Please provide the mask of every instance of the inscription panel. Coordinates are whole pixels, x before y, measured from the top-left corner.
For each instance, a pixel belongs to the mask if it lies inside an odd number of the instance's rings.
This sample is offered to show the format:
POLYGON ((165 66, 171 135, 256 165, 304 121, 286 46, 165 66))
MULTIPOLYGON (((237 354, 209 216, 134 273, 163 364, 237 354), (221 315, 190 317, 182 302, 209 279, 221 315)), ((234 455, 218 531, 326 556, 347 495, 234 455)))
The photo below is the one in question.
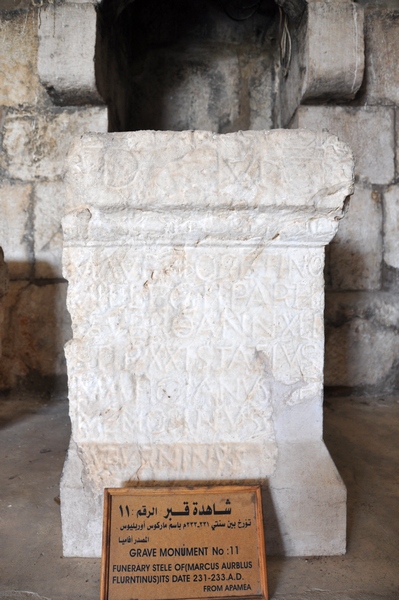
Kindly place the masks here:
POLYGON ((243 208, 301 206, 316 207, 318 211, 341 212, 343 200, 351 191, 353 180, 353 161, 349 148, 333 136, 323 132, 274 130, 269 132, 249 131, 218 136, 210 132, 152 132, 146 131, 108 136, 88 134, 72 148, 68 160, 67 182, 70 190, 66 208, 68 212, 80 206, 105 207, 133 206, 142 209, 167 209, 172 207, 207 208, 214 207, 243 208))
POLYGON ((277 456, 276 443, 261 443, 240 441, 236 443, 188 444, 141 444, 139 453, 135 444, 82 443, 77 449, 85 468, 85 481, 100 494, 105 487, 126 485, 140 481, 170 480, 172 472, 175 480, 220 482, 244 479, 256 481, 273 474, 277 456))
POLYGON ((131 442, 133 434, 131 424, 135 422, 134 439, 139 443, 212 443, 217 433, 220 443, 238 442, 242 439, 271 443, 274 439, 273 404, 279 396, 277 385, 295 386, 286 401, 290 403, 305 402, 320 391, 314 387, 322 381, 323 351, 323 251, 318 248, 255 249, 241 248, 233 254, 221 248, 161 249, 144 251, 139 247, 97 249, 93 247, 65 250, 66 275, 69 281, 68 305, 73 317, 74 338, 67 348, 75 440, 82 442, 93 440, 131 442))

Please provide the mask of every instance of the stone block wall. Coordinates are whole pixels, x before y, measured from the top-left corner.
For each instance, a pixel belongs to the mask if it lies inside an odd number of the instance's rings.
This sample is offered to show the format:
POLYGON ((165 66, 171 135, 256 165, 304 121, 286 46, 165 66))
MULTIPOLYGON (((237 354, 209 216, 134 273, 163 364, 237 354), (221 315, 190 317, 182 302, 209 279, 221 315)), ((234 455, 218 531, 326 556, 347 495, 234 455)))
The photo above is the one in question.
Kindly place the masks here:
POLYGON ((64 202, 63 167, 65 157, 72 138, 89 130, 103 132, 107 129, 106 107, 99 105, 55 106, 41 82, 38 75, 39 23, 44 9, 31 7, 25 2, 25 8, 17 5, 18 10, 1 11, 0 17, 0 244, 3 248, 10 278, 8 294, 4 297, 3 344, 0 366, 0 389, 6 389, 16 385, 20 380, 65 377, 66 372, 63 345, 71 336, 70 321, 65 302, 66 284, 61 272, 61 257, 62 243, 61 220, 64 202))
POLYGON ((0 357, 1 359, 2 349, 3 328, 4 318, 4 300, 8 290, 8 283, 9 285, 8 276, 8 271, 7 266, 4 260, 4 254, 2 248, 0 248, 0 357))
POLYGON ((397 296, 399 288, 399 195, 398 140, 399 76, 397 61, 399 53, 399 6, 396 2, 363 0, 365 23, 365 76, 359 92, 351 104, 300 105, 290 126, 326 130, 335 134, 353 149, 356 162, 356 181, 355 192, 350 201, 348 212, 327 252, 326 279, 327 286, 325 319, 326 331, 325 385, 338 392, 389 394, 399 389, 399 308, 397 296))
MULTIPOLYGON (((54 4, 44 2, 41 7, 35 7, 26 0, 3 0, 0 10, 0 243, 3 249, 10 276, 9 292, 5 298, 3 331, 3 354, 0 366, 0 389, 9 388, 27 377, 65 377, 64 344, 71 336, 69 316, 65 306, 66 281, 62 277, 60 262, 62 243, 61 218, 64 202, 63 163, 72 138, 86 131, 103 132, 107 130, 107 113, 94 87, 95 12, 93 4, 87 2, 54 4), (60 43, 55 45, 52 35, 60 31, 60 43), (69 27, 75 20, 80 27, 69 27)), ((358 5, 364 8, 365 72, 361 89, 350 103, 329 99, 308 100, 297 109, 290 126, 325 129, 337 135, 353 149, 356 160, 356 188, 349 209, 336 237, 327 249, 326 344, 325 385, 334 389, 372 393, 390 393, 399 388, 399 332, 397 293, 399 286, 399 197, 398 142, 399 72, 396 64, 399 53, 399 7, 396 0, 359 0, 358 5)), ((277 101, 275 66, 269 56, 267 82, 259 91, 253 123, 238 123, 239 127, 259 129, 271 126, 273 115, 279 111, 272 103, 277 101)), ((225 103, 229 103, 229 94, 222 94, 225 103)), ((239 100, 233 95, 231 106, 239 100)))

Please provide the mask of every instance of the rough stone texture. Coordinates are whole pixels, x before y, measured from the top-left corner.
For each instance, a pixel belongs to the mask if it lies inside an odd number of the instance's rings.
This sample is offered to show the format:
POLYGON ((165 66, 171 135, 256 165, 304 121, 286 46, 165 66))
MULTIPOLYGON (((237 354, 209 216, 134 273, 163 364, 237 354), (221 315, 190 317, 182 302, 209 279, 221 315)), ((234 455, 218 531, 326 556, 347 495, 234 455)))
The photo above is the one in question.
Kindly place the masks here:
POLYGON ((7 294, 8 288, 9 283, 8 270, 7 266, 4 261, 4 256, 2 248, 0 246, 0 358, 2 354, 3 323, 4 321, 4 298, 7 294))
POLYGON ((332 106, 303 106, 299 107, 291 127, 308 128, 314 130, 327 130, 349 145, 353 149, 355 160, 355 174, 362 182, 376 184, 390 184, 395 176, 394 117, 394 109, 386 107, 354 107, 332 106))
POLYGON ((62 266, 61 262, 62 248, 62 236, 61 219, 64 211, 65 193, 65 187, 63 181, 52 181, 35 184, 34 216, 34 243, 35 265, 35 277, 40 278, 51 278, 62 277, 62 266))
POLYGON ((46 376, 51 377, 65 375, 66 371, 63 345, 71 337, 70 318, 65 306, 66 290, 66 283, 40 285, 32 284, 26 281, 11 281, 8 293, 5 299, 4 306, 5 319, 4 323, 2 365, 0 376, 0 388, 11 388, 22 378, 29 376, 46 376))
POLYGON ((381 194, 357 184, 353 197, 351 197, 347 214, 329 248, 328 267, 331 287, 336 290, 367 290, 380 289, 381 283, 381 266, 382 244, 381 236, 382 218, 382 209, 381 194))
POLYGON ((43 7, 40 14, 39 35, 38 71, 41 82, 56 103, 71 105, 93 103, 104 103, 96 89, 94 57, 96 34, 96 12, 94 2, 81 3, 49 4, 43 7))
POLYGON ((326 386, 337 387, 356 388, 364 393, 372 390, 397 389, 398 383, 399 348, 399 308, 396 294, 379 292, 379 294, 353 292, 351 293, 329 293, 326 299, 326 337, 325 382, 326 386))
POLYGON ((184 63, 179 53, 162 49, 162 59, 156 51, 146 60, 147 72, 151 74, 151 79, 137 82, 133 91, 132 105, 129 109, 131 122, 134 129, 140 129, 140 121, 144 124, 143 128, 150 129, 160 119, 159 128, 166 130, 185 130, 194 129, 199 130, 220 131, 220 122, 231 124, 236 122, 239 116, 240 88, 240 67, 237 54, 232 55, 227 49, 214 55, 206 52, 200 53, 188 50, 184 56, 184 63), (218 82, 217 92, 209 82, 218 82), (191 65, 194 61, 196 66, 194 72, 191 65), (134 113, 138 114, 134 120, 134 113))
MULTIPOLYGON (((0 7, 0 148, 0 239, 13 283, 7 301, 4 324, 5 336, 3 358, 0 364, 0 388, 12 386, 23 377, 65 377, 63 344, 69 335, 68 317, 65 307, 61 310, 62 303, 65 299, 65 289, 60 266, 61 239, 60 225, 64 194, 61 180, 65 156, 73 137, 88 130, 105 132, 107 128, 106 108, 84 107, 55 108, 40 82, 37 70, 38 60, 38 27, 47 13, 47 7, 8 2, 0 7)), ((87 36, 68 51, 81 50, 83 41, 89 41, 87 36)), ((66 59, 59 67, 63 73, 70 66, 66 59)), ((75 64, 76 73, 81 73, 75 64)))
POLYGON ((269 550, 301 555, 342 553, 345 549, 345 490, 323 444, 322 423, 324 246, 336 232, 346 196, 352 192, 353 164, 349 149, 332 136, 302 131, 269 132, 243 132, 221 136, 205 132, 139 132, 135 134, 87 135, 75 142, 68 159, 66 213, 63 223, 65 240, 63 264, 68 283, 68 307, 72 317, 73 339, 66 347, 72 436, 61 487, 64 548, 66 556, 99 556, 101 549, 101 504, 103 487, 143 481, 203 481, 251 479, 264 481, 270 501, 264 503, 270 517, 269 550))
POLYGON ((14 279, 24 278, 30 275, 31 271, 32 251, 32 238, 30 230, 31 218, 31 201, 32 187, 30 184, 12 183, 4 182, 0 187, 0 237, 5 257, 8 264, 10 276, 14 279))
POLYGON ((0 159, 0 163, 10 177, 29 181, 38 178, 54 179, 61 176, 63 172, 65 156, 73 138, 85 131, 106 131, 107 127, 106 109, 98 107, 75 110, 66 110, 35 116, 34 118, 16 113, 7 114, 4 121, 4 137, 3 141, 4 153, 0 159))
POLYGON ((361 91, 361 101, 370 104, 399 104, 399 77, 396 60, 399 52, 399 8, 396 2, 387 7, 370 6, 365 10, 365 34, 367 41, 365 48, 366 54, 366 74, 361 91))
POLYGON ((141 3, 131 4, 116 18, 110 6, 100 5, 96 55, 96 68, 99 90, 109 106, 110 131, 161 130, 206 130, 224 133, 241 130, 272 128, 276 62, 278 13, 272 2, 259 13, 255 12, 252 18, 237 22, 228 16, 222 5, 202 0, 192 3, 182 3, 176 0, 165 4, 161 2, 158 9, 154 3, 150 11, 141 3), (131 18, 131 28, 122 28, 120 23, 131 18), (142 45, 143 30, 148 36, 147 47, 142 45))
POLYGON ((387 265, 396 269, 399 269, 399 186, 396 185, 391 187, 385 191, 383 195, 384 217, 384 226, 383 235, 384 251, 383 256, 384 260, 387 265))
POLYGON ((37 89, 39 82, 35 66, 37 58, 37 38, 35 34, 37 27, 36 14, 23 12, 17 15, 13 19, 5 21, 0 19, 0 106, 14 106, 31 105, 35 103, 37 98, 37 89))
POLYGON ((310 0, 307 4, 307 8, 298 23, 289 21, 289 29, 292 40, 291 62, 287 76, 282 75, 280 82, 280 123, 287 127, 299 104, 305 102, 336 99, 353 99, 363 80, 364 62, 363 8, 353 2, 346 0, 332 2, 324 0, 310 0))
POLYGON ((363 1, 366 18, 365 35, 366 67, 363 84, 351 106, 302 106, 298 110, 292 125, 328 130, 350 145, 355 154, 357 179, 361 182, 351 200, 348 215, 333 242, 328 249, 326 276, 330 288, 327 294, 327 307, 346 306, 331 318, 327 312, 326 376, 325 381, 328 387, 338 388, 343 386, 359 393, 392 393, 399 385, 395 372, 398 368, 396 322, 387 327, 374 315, 376 305, 386 305, 386 292, 393 294, 390 303, 393 311, 399 287, 399 212, 397 206, 398 157, 397 78, 395 51, 399 37, 399 12, 397 3, 386 0, 375 2, 363 1), (373 290, 374 294, 365 294, 361 291, 373 290), (349 297, 343 290, 353 291, 349 297))
POLYGON ((18 11, 22 9, 29 9, 31 5, 31 3, 27 0, 1 0, 0 6, 1 10, 8 11, 18 11))
POLYGON ((306 9, 307 0, 276 0, 276 4, 281 7, 285 11, 289 18, 291 22, 297 25, 303 17, 305 13, 306 9))
POLYGON ((267 130, 273 128, 273 102, 275 82, 274 84, 273 70, 268 65, 266 60, 246 60, 244 63, 244 57, 242 57, 241 66, 245 67, 244 74, 248 74, 249 116, 249 122, 248 129, 253 130, 267 130))
POLYGON ((345 0, 332 3, 324 0, 312 0, 308 2, 307 45, 307 57, 306 72, 303 83, 302 94, 302 101, 306 101, 324 98, 352 99, 359 88, 363 78, 364 64, 363 11, 356 3, 345 0))

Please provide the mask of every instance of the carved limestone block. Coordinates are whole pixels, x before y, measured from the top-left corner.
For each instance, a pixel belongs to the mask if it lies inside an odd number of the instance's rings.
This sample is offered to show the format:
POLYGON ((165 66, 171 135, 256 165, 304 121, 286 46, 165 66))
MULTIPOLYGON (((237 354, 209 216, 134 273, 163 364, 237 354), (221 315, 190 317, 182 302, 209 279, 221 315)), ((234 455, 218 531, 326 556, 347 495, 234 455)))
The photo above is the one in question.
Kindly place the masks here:
POLYGON ((287 26, 290 38, 290 57, 286 57, 286 61, 290 60, 288 74, 281 72, 278 106, 280 111, 280 121, 283 126, 287 126, 299 105, 324 100, 352 100, 359 89, 363 79, 364 69, 364 18, 363 7, 350 0, 313 0, 289 2, 288 0, 279 0, 278 4, 282 5, 288 16, 287 26))
POLYGON ((143 132, 116 134, 88 134, 75 142, 68 158, 66 213, 64 219, 64 274, 68 281, 68 308, 72 316, 73 339, 66 345, 72 438, 62 482, 62 509, 65 555, 96 556, 101 552, 102 497, 103 487, 131 485, 147 481, 170 482, 261 481, 265 489, 269 550, 295 554, 331 554, 345 551, 345 489, 322 441, 324 247, 335 233, 353 182, 353 160, 349 149, 334 136, 302 130, 219 134, 207 132, 143 132))
POLYGON ((39 26, 38 72, 40 80, 55 103, 64 105, 102 104, 103 101, 97 90, 95 79, 95 67, 94 63, 96 32, 96 13, 95 4, 91 2, 82 2, 72 3, 68 1, 62 4, 50 3, 41 8, 39 26))

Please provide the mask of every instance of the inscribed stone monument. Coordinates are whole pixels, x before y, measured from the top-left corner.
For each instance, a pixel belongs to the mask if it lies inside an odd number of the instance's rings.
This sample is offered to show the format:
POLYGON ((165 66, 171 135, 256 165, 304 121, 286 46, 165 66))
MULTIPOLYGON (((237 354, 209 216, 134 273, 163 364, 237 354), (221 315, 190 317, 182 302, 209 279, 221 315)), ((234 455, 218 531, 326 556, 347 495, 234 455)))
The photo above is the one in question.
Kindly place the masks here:
POLYGON ((72 317, 73 339, 66 345, 72 436, 61 485, 64 552, 66 556, 99 556, 101 551, 102 499, 104 487, 118 487, 147 482, 262 482, 264 490, 268 550, 294 555, 331 554, 345 552, 346 491, 322 440, 324 247, 334 236, 353 182, 353 160, 349 149, 334 136, 304 130, 267 132, 250 131, 224 135, 198 131, 88 134, 75 142, 68 157, 66 213, 64 219, 64 272, 69 284, 67 305, 72 317))

